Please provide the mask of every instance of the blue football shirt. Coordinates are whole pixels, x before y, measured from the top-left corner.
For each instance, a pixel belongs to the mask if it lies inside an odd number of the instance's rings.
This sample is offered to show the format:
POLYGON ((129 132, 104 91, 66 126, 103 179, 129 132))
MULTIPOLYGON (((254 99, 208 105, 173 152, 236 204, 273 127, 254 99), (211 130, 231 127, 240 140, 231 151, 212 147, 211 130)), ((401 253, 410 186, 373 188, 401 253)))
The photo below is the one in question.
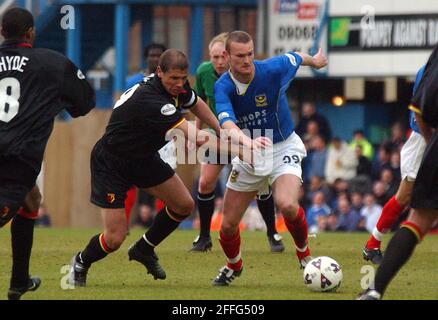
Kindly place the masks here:
MULTIPOLYGON (((425 65, 421 67, 417 73, 413 88, 413 94, 415 94, 415 93, 418 88, 424 73, 425 67, 425 65)), ((414 111, 410 111, 410 125, 411 129, 415 132, 420 133, 420 131, 417 123, 415 119, 415 113, 414 111)))
POLYGON ((294 124, 286 95, 286 91, 294 78, 298 69, 302 62, 302 57, 292 51, 284 55, 275 57, 261 61, 254 61, 255 71, 254 77, 250 83, 243 89, 237 82, 229 71, 223 74, 215 84, 216 112, 221 125, 227 121, 233 121, 241 129, 249 129, 252 138, 257 137, 253 135, 257 128, 264 136, 266 129, 273 129, 273 144, 285 140, 294 132, 294 124))

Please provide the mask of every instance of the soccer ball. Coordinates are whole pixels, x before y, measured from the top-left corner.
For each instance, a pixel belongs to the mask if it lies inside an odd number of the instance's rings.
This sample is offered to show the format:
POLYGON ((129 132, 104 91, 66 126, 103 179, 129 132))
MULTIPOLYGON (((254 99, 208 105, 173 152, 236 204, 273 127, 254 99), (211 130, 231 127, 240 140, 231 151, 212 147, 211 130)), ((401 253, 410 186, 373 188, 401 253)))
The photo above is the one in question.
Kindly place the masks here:
POLYGON ((339 264, 333 259, 329 257, 325 256, 320 256, 322 257, 317 257, 310 261, 306 266, 304 270, 304 282, 307 287, 313 291, 324 292, 331 291, 335 291, 341 284, 342 278, 343 280, 342 270, 339 264))

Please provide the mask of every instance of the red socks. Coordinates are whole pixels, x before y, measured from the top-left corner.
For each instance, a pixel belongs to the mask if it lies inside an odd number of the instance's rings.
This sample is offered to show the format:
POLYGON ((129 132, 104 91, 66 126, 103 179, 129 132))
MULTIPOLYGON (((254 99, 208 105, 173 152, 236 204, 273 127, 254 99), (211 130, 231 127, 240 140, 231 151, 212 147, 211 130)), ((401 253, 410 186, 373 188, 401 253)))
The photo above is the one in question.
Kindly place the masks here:
POLYGON ((32 219, 33 220, 38 218, 38 210, 31 212, 27 211, 23 208, 20 208, 17 212, 17 214, 23 217, 28 219, 32 219))
POLYGON ((385 205, 380 216, 375 228, 366 245, 366 248, 370 249, 375 248, 380 248, 381 243, 383 236, 383 234, 387 232, 395 222, 400 215, 404 209, 396 200, 394 195, 385 205))
POLYGON ((299 260, 300 260, 310 255, 310 251, 308 247, 308 227, 304 210, 301 206, 296 217, 293 221, 290 221, 285 218, 285 223, 294 240, 296 247, 296 253, 299 260))
POLYGON ((241 270, 243 263, 242 258, 241 260, 240 245, 241 241, 240 236, 240 232, 241 231, 237 230, 236 234, 231 237, 226 237, 221 231, 220 234, 219 241, 225 254, 227 258, 227 266, 233 270, 237 271, 241 270))

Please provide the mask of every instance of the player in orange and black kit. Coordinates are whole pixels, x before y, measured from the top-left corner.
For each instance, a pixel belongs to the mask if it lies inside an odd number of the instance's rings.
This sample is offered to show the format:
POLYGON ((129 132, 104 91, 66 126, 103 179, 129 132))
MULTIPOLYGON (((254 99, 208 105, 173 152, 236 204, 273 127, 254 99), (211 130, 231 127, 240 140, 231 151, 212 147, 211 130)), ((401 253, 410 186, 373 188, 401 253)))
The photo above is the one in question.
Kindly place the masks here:
MULTIPOLYGON (((127 90, 143 80, 144 77, 148 76, 152 73, 155 73, 158 65, 159 59, 161 55, 167 48, 162 44, 156 43, 152 43, 144 48, 143 57, 147 65, 147 69, 144 70, 128 78, 126 82, 126 86, 125 90, 127 90)), ((136 200, 137 196, 137 187, 133 187, 128 190, 126 199, 125 200, 125 214, 129 225, 131 212, 136 200)), ((158 200, 161 204, 161 200, 157 199, 156 204, 158 200)), ((156 210, 159 211, 161 208, 156 210)))
MULTIPOLYGON (((415 114, 420 131, 427 144, 415 182, 412 193, 411 207, 414 209, 410 214, 407 220, 401 223, 401 227, 393 236, 388 244, 382 261, 378 269, 372 286, 359 296, 358 300, 378 300, 382 298, 389 284, 397 273, 410 258, 418 244, 438 220, 438 45, 436 45, 426 65, 424 73, 418 88, 413 96, 411 105, 409 107, 415 114)), ((430 285, 432 290, 436 290, 436 283, 429 283, 426 280, 425 285, 430 285)))
MULTIPOLYGON (((156 74, 146 78, 140 83, 126 91, 116 103, 104 135, 96 144, 91 155, 91 201, 102 209, 104 232, 92 237, 85 249, 75 255, 71 263, 70 285, 85 286, 88 270, 93 263, 102 259, 119 248, 125 239, 128 227, 124 210, 124 203, 127 190, 134 186, 142 189, 165 202, 166 206, 157 214, 151 227, 128 251, 129 259, 139 261, 155 279, 166 279, 166 273, 160 265, 154 249, 159 244, 179 226, 180 222, 190 215, 193 209, 194 203, 190 193, 169 165, 160 158, 158 150, 166 144, 167 133, 178 131, 190 139, 201 138, 193 142, 199 145, 207 144, 217 150, 216 138, 210 133, 199 131, 182 116, 181 108, 189 109, 192 113, 210 126, 219 135, 220 128, 216 118, 202 99, 199 99, 188 83, 188 60, 184 53, 174 49, 169 49, 162 54, 156 74), (193 129, 194 136, 187 133, 193 129)), ((183 147, 186 139, 182 137, 183 147)))
POLYGON ((0 228, 12 220, 11 228, 13 261, 12 274, 8 295, 8 299, 19 299, 24 292, 36 290, 41 282, 39 277, 29 277, 29 263, 33 239, 34 221, 39 204, 39 193, 35 185, 37 176, 40 171, 46 145, 53 128, 55 116, 65 107, 72 117, 78 117, 86 114, 96 105, 94 92, 82 73, 69 59, 59 53, 46 49, 37 49, 32 47, 35 36, 33 15, 28 11, 17 7, 9 10, 3 15, 1 32, 5 40, 0 47, 0 228))

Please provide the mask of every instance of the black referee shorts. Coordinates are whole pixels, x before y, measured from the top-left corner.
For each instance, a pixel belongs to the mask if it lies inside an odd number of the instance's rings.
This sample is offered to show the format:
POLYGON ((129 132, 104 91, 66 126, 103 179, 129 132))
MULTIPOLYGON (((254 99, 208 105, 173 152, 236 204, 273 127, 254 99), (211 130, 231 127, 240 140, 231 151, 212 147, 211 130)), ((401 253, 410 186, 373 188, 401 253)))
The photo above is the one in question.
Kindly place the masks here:
POLYGON ((102 208, 124 208, 124 203, 126 196, 126 192, 133 186, 140 188, 149 188, 160 184, 171 178, 175 173, 171 167, 161 159, 158 153, 157 153, 146 159, 141 159, 123 158, 106 151, 99 141, 95 146, 91 154, 91 202, 102 208))
POLYGON ((432 137, 430 143, 427 145, 419 171, 414 185, 411 203, 411 207, 422 209, 438 209, 438 131, 436 131, 432 137))
POLYGON ((0 156, 0 211, 5 207, 15 210, 22 206, 27 194, 35 185, 37 177, 39 173, 40 167, 36 168, 26 161, 15 156, 0 156))

